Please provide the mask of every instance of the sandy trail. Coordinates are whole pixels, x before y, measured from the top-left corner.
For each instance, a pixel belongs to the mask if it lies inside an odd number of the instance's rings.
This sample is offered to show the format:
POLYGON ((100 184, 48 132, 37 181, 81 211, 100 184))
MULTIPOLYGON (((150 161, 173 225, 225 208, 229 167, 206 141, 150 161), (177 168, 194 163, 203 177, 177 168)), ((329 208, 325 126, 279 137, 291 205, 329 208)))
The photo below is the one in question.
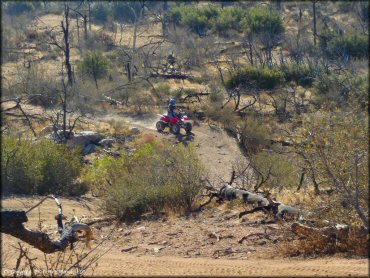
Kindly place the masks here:
POLYGON ((161 257, 145 256, 123 255, 118 251, 114 251, 105 256, 103 260, 99 263, 99 267, 95 272, 96 275, 114 275, 127 276, 138 275, 142 276, 163 275, 168 275, 172 276, 177 275, 190 275, 197 276, 201 275, 214 276, 269 276, 273 277, 280 276, 365 276, 368 274, 368 265, 367 260, 363 259, 359 260, 337 259, 293 260, 288 259, 282 260, 271 259, 267 260, 257 259, 252 259, 247 261, 237 260, 197 258, 161 257))

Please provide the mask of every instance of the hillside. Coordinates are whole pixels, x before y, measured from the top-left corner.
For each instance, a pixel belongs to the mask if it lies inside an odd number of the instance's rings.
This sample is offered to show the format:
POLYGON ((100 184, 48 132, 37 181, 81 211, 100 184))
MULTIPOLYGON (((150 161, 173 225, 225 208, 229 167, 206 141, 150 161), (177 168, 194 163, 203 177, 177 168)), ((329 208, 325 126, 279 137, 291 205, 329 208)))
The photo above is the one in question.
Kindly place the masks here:
MULTIPOLYGON (((62 202, 64 233, 74 225, 77 217, 86 226, 68 239, 80 243, 63 245, 62 250, 46 255, 34 244, 24 244, 29 253, 19 250, 20 234, 14 236, 21 225, 9 224, 2 227, 2 274, 10 275, 19 256, 17 271, 80 271, 87 275, 176 275, 249 276, 294 275, 367 276, 369 214, 368 161, 368 26, 369 22, 368 3, 364 1, 295 2, 285 1, 194 1, 147 1, 17 2, 7 1, 2 4, 2 90, 1 103, 2 211, 29 209, 45 196, 52 194, 62 202), (170 109, 171 99, 177 102, 173 112, 189 116, 192 129, 186 133, 186 125, 179 120, 180 133, 171 125, 157 132, 159 118, 170 109), (89 229, 94 235, 91 254, 80 241, 89 242, 89 229), (33 265, 27 258, 37 257, 33 265)), ((28 214, 27 228, 47 234, 53 240, 58 238, 55 203, 47 200, 28 214)))

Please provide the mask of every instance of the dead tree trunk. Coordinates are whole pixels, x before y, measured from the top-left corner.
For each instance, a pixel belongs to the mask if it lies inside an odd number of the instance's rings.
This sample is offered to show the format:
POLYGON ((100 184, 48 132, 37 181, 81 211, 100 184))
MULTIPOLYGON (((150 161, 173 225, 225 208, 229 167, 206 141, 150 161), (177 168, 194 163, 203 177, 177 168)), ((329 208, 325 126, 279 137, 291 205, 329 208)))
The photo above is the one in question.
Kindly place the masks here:
POLYGON ((59 251, 63 251, 69 244, 77 241, 78 239, 77 231, 85 231, 89 238, 88 246, 92 237, 91 229, 87 224, 76 223, 67 228, 63 228, 62 219, 62 207, 58 200, 54 196, 50 195, 45 198, 35 206, 27 211, 16 211, 18 210, 1 211, 1 221, 0 232, 11 235, 29 244, 45 253, 53 253, 59 251), (52 241, 46 233, 30 230, 24 227, 22 223, 28 222, 27 213, 34 208, 41 204, 46 198, 53 198, 56 202, 58 206, 58 215, 57 219, 58 231, 60 235, 60 239, 58 240, 52 241))
POLYGON ((65 59, 65 64, 67 69, 68 83, 70 85, 72 85, 73 81, 73 77, 72 68, 70 62, 70 53, 69 34, 69 7, 66 3, 64 6, 65 25, 63 20, 61 23, 61 25, 63 33, 65 47, 64 51, 65 59))
MULTIPOLYGON (((84 36, 85 42, 88 38, 87 25, 87 18, 86 14, 83 15, 84 25, 84 36)), ((90 25, 90 30, 91 30, 91 26, 90 25)), ((88 23, 90 24, 90 22, 88 23)))
MULTIPOLYGON (((88 13, 89 21, 88 19, 89 25, 89 30, 91 33, 91 1, 88 1, 88 13)), ((86 33, 87 35, 87 32, 86 33)))
POLYGON ((168 8, 168 1, 166 0, 163 3, 163 9, 162 26, 162 33, 163 37, 166 37, 168 34, 168 20, 166 12, 167 12, 168 8))
POLYGON ((318 1, 314 0, 313 3, 313 28, 314 44, 315 48, 316 46, 316 39, 317 35, 316 24, 316 2, 318 1))
POLYGON ((80 40, 79 23, 79 17, 77 13, 76 14, 76 26, 77 32, 78 44, 80 40))

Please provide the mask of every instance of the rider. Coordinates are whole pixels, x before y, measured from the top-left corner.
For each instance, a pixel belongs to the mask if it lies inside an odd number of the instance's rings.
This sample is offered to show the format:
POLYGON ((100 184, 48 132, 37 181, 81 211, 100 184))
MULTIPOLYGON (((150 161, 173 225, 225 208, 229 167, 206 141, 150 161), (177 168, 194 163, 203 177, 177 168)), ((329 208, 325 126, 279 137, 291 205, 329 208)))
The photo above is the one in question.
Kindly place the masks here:
POLYGON ((175 118, 177 116, 175 112, 174 113, 174 109, 178 108, 176 106, 176 100, 173 98, 171 98, 169 102, 168 109, 168 116, 172 118, 175 118))

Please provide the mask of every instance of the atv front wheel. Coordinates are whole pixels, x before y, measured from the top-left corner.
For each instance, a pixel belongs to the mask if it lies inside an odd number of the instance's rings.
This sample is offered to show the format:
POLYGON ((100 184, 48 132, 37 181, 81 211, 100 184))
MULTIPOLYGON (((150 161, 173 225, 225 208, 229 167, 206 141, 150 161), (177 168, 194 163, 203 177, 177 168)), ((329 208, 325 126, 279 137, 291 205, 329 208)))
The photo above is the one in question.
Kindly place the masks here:
POLYGON ((158 121, 156 124, 156 128, 158 132, 162 132, 165 128, 166 125, 165 122, 161 121, 158 121))
POLYGON ((186 133, 190 133, 192 129, 192 124, 190 122, 186 122, 184 125, 184 130, 185 128, 186 133))
POLYGON ((172 124, 171 130, 174 134, 178 134, 180 131, 180 126, 178 124, 174 124, 173 126, 172 124))

